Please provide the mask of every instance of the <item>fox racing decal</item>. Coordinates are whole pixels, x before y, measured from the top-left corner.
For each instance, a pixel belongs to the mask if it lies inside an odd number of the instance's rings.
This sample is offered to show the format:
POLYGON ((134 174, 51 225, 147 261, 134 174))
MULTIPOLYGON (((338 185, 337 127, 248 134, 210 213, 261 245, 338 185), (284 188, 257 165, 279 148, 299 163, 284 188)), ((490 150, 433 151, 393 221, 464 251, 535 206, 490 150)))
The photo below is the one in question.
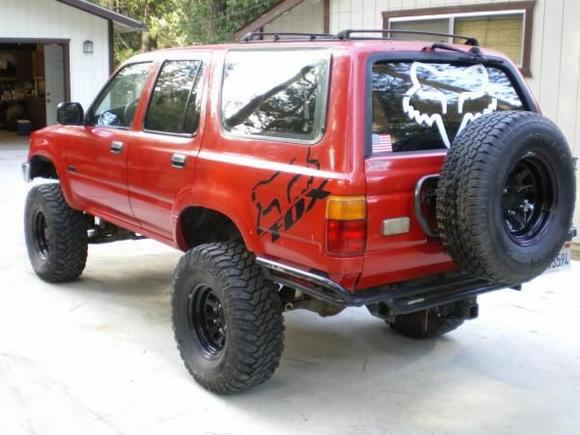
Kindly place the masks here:
MULTIPOLYGON (((331 194, 325 189, 328 179, 317 181, 315 177, 298 173, 294 174, 278 171, 267 178, 258 182, 253 188, 251 194, 251 199, 255 206, 257 214, 256 231, 258 236, 269 234, 273 243, 279 239, 281 233, 290 229, 298 222, 320 201, 331 194)), ((312 158, 309 147, 304 160, 294 157, 289 164, 317 170, 321 168, 319 160, 312 158)))
MULTIPOLYGON (((414 61, 409 71, 412 85, 406 93, 403 99, 403 110, 411 120, 414 120, 417 124, 431 127, 435 124, 446 147, 449 148, 451 144, 444 120, 445 115, 447 115, 451 100, 454 96, 426 83, 425 76, 438 77, 444 74, 433 66, 414 61), (440 113, 424 113, 413 104, 414 95, 426 100, 435 101, 440 108, 440 113), (420 75, 423 79, 423 84, 420 79, 420 75)), ((497 99, 490 90, 488 73, 484 65, 478 64, 464 69, 461 74, 472 79, 476 85, 473 90, 457 93, 457 113, 462 116, 460 124, 457 135, 466 127, 468 123, 486 114, 492 113, 497 110, 497 99), (490 102, 482 111, 465 111, 466 102, 473 100, 478 100, 488 96, 490 102)))

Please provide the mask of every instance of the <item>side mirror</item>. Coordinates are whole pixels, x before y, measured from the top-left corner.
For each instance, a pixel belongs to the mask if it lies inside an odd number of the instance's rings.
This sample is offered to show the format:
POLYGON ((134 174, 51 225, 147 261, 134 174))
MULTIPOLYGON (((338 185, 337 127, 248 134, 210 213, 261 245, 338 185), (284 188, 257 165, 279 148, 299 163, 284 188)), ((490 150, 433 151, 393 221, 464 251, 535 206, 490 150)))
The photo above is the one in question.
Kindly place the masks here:
POLYGON ((81 104, 74 102, 61 102, 57 107, 57 120, 59 124, 66 125, 82 125, 84 121, 84 112, 81 104))

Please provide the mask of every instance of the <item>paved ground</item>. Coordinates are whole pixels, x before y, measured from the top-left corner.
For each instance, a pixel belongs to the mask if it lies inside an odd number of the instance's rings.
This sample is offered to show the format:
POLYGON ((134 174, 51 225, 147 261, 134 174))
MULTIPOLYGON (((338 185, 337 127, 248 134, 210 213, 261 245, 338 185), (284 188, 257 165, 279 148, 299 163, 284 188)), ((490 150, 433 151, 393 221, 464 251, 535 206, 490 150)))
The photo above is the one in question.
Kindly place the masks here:
POLYGON ((304 311, 286 315, 286 347, 281 366, 271 382, 246 394, 232 397, 216 397, 202 390, 189 377, 176 352, 169 319, 169 282, 179 254, 153 242, 142 241, 90 247, 88 267, 81 281, 66 285, 47 285, 36 278, 28 264, 21 230, 22 210, 27 186, 20 181, 19 164, 25 157, 24 147, 0 145, 0 295, 0 434, 174 434, 185 433, 242 434, 307 433, 342 434, 431 433, 542 434, 580 433, 580 269, 578 262, 571 271, 540 278, 525 287, 525 292, 505 291, 481 297, 481 317, 441 340, 415 341, 399 337, 363 309, 350 309, 335 318, 323 319, 304 311))

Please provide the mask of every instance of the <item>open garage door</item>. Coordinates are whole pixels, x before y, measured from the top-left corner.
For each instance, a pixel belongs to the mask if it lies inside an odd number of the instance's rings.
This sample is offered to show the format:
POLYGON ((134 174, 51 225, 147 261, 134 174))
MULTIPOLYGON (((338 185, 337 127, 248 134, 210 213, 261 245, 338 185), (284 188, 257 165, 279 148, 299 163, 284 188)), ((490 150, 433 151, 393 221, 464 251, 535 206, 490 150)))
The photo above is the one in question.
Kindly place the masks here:
POLYGON ((65 101, 64 49, 62 45, 58 44, 48 44, 44 46, 44 63, 45 93, 46 125, 56 124, 57 120, 56 113, 57 107, 60 102, 65 101))
POLYGON ((0 38, 0 130, 15 131, 24 124, 32 131, 56 123, 56 108, 59 103, 68 99, 69 91, 68 76, 68 41, 27 39, 23 40, 0 38))

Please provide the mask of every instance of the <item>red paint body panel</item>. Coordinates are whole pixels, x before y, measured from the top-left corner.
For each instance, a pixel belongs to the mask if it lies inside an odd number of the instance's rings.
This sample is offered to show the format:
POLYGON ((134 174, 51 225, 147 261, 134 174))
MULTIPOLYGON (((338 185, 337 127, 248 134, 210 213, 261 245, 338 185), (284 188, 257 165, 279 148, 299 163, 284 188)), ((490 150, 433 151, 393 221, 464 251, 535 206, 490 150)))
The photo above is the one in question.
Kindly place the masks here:
POLYGON ((67 139, 71 146, 62 146, 63 165, 68 177, 68 183, 75 202, 83 209, 92 206, 99 208, 108 215, 117 215, 124 220, 131 221, 132 216, 127 187, 127 150, 135 140, 138 133, 132 131, 98 127, 71 127, 67 139), (125 146, 119 154, 111 154, 110 147, 112 141, 119 141, 125 146))
POLYGON ((416 183, 424 175, 439 173, 445 156, 445 152, 435 152, 431 153, 394 153, 384 157, 374 157, 366 160, 367 188, 368 234, 363 277, 359 285, 363 288, 377 286, 385 282, 395 282, 407 280, 419 276, 454 270, 455 266, 451 259, 444 254, 440 242, 429 240, 420 227, 414 215, 413 204, 413 194, 416 183), (383 219, 411 217, 410 232, 399 235, 385 236, 381 234, 383 219))
MULTIPOLYGON (((351 290, 363 289, 455 269, 455 265, 444 252, 439 242, 428 240, 413 217, 413 189, 420 176, 439 172, 445 152, 391 154, 387 156, 365 158, 365 92, 366 60, 373 54, 397 50, 421 52, 427 43, 416 42, 352 41, 323 43, 332 53, 326 127, 321 139, 313 145, 232 136, 221 130, 220 98, 223 67, 226 53, 231 49, 279 48, 279 44, 265 43, 166 50, 139 55, 129 62, 150 61, 154 64, 140 100, 132 126, 128 129, 82 126, 53 126, 32 135, 29 159, 40 155, 52 161, 56 168, 68 203, 73 207, 180 249, 187 249, 179 228, 181 214, 190 206, 203 207, 220 212, 235 223, 250 251, 290 264, 327 273, 329 277, 351 290), (143 131, 143 120, 155 80, 163 62, 169 59, 199 59, 204 61, 202 108, 198 130, 193 138, 143 131), (303 193, 312 191, 343 195, 367 195, 367 239, 365 255, 345 258, 328 255, 326 251, 325 200, 312 198, 303 193), (257 203, 263 196, 281 197, 283 214, 258 226, 257 203), (411 217, 410 233, 393 236, 382 236, 382 220, 397 217, 411 217), (171 158, 174 153, 184 154, 186 160, 185 169, 172 168, 171 158), (264 227, 292 224, 275 239, 264 227), (111 154, 111 141, 121 141, 125 146, 120 154, 111 154), (294 177, 289 199, 283 194, 294 177), (270 182, 263 185, 259 182, 270 178, 270 182)), ((309 48, 312 43, 283 43, 289 47, 309 48)))

